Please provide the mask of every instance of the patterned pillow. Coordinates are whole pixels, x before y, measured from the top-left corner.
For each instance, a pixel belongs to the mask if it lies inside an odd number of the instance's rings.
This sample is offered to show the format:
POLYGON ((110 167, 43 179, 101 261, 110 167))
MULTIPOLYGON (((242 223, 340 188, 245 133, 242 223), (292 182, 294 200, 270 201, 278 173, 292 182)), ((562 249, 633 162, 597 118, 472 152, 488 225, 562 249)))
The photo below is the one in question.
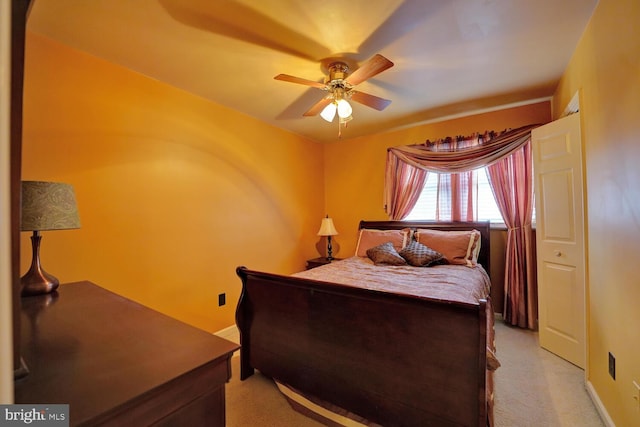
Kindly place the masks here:
POLYGON ((393 242, 387 242, 369 249, 366 252, 368 257, 377 265, 383 264, 392 265, 406 265, 405 259, 400 256, 394 247, 393 242))
POLYGON ((443 254, 428 247, 416 241, 412 241, 404 248, 399 253, 399 255, 406 260, 408 264, 419 267, 428 266, 444 259, 444 255, 443 254))

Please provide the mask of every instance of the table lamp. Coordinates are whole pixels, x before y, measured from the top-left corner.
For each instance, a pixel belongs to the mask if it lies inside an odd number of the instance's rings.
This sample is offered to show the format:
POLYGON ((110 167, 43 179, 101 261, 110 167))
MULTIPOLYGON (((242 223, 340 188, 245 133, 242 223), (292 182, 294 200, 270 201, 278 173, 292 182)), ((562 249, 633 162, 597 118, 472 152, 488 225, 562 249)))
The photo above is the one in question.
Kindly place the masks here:
POLYGON ((41 265, 39 253, 41 238, 40 231, 71 229, 80 228, 80 224, 74 191, 72 186, 64 183, 36 181, 22 181, 21 204, 21 231, 33 231, 32 240, 32 261, 29 271, 21 278, 22 296, 29 296, 49 293, 55 290, 59 285, 59 280, 54 276, 44 271, 41 265))
POLYGON ((327 236, 327 260, 331 261, 333 259, 332 254, 332 245, 331 240, 333 235, 339 235, 335 228, 332 220, 328 215, 322 219, 320 230, 318 232, 318 236, 327 236))

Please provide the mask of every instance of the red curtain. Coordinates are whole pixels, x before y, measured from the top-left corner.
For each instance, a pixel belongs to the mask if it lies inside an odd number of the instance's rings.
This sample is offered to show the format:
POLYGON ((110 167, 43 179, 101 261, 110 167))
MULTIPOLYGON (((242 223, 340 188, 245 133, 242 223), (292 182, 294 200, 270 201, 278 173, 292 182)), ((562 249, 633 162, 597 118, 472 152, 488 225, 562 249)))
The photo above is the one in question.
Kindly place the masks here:
POLYGON ((507 228, 507 239, 506 252, 504 318, 510 324, 535 330, 537 321, 537 285, 532 226, 533 196, 531 142, 496 163, 488 167, 489 178, 495 198, 507 228))
POLYGON ((424 187, 427 177, 427 171, 423 169, 414 167, 400 160, 388 150, 385 183, 386 191, 385 209, 392 220, 397 220, 402 219, 408 215, 415 205, 420 195, 420 191, 424 187))
POLYGON ((438 182, 436 204, 436 220, 441 221, 475 221, 477 217, 477 184, 476 173, 473 171, 469 171, 452 174, 438 173, 438 182))

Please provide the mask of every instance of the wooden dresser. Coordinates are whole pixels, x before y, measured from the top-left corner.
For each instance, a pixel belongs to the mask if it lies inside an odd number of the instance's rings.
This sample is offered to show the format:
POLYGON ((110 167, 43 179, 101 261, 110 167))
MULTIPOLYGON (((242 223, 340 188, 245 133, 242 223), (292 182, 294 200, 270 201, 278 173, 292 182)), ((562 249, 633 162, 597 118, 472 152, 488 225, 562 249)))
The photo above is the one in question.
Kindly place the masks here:
POLYGON ((141 426, 151 425, 166 426, 225 426, 225 384, 231 376, 230 357, 238 345, 181 322, 85 281, 60 285, 57 293, 22 298, 21 338, 22 352, 29 374, 15 383, 15 402, 34 404, 69 404, 70 425, 141 426))

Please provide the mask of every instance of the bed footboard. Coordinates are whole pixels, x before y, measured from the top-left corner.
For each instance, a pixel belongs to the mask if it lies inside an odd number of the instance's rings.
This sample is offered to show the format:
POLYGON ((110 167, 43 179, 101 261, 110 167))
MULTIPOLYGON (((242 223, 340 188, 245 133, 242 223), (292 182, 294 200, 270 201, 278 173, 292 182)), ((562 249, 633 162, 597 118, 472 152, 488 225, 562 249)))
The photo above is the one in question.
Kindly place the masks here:
POLYGON ((239 266, 237 273, 244 287, 235 313, 241 341, 241 379, 247 379, 257 368, 263 374, 303 392, 324 400, 384 426, 402 425, 407 426, 487 426, 487 378, 486 374, 487 304, 484 300, 476 304, 456 303, 380 292, 294 277, 254 271, 239 266))

